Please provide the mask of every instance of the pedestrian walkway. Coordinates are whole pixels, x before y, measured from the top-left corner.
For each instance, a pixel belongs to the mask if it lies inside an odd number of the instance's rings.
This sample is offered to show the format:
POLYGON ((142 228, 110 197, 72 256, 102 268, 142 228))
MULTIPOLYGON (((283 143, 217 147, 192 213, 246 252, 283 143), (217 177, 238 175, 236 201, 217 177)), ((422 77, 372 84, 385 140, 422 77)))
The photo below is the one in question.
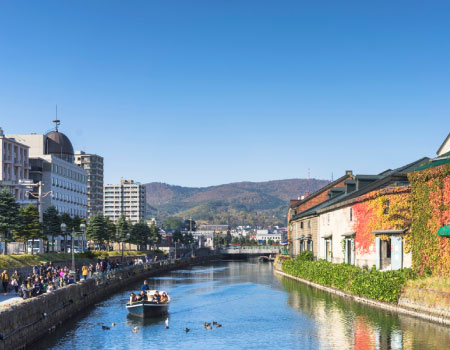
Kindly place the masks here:
POLYGON ((10 305, 15 304, 22 301, 23 299, 15 294, 15 292, 11 292, 6 295, 6 297, 2 292, 0 295, 0 308, 3 307, 9 306, 10 305))

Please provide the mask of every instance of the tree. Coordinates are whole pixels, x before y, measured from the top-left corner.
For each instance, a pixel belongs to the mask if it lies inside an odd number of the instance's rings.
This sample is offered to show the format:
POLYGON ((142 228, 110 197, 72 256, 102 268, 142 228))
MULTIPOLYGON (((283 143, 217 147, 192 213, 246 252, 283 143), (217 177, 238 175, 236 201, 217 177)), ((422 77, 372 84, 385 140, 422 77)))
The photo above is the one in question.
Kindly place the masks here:
POLYGON ((33 253, 34 243, 35 239, 45 238, 42 230, 42 226, 39 220, 39 214, 37 210, 34 205, 30 204, 23 211, 23 238, 25 242, 31 239, 32 240, 31 251, 32 255, 33 253))
POLYGON ((74 216, 72 219, 71 226, 71 232, 80 232, 80 226, 83 221, 83 219, 82 218, 78 216, 74 216))
POLYGON ((3 189, 0 193, 0 234, 4 239, 4 254, 8 253, 7 252, 7 242, 11 240, 11 235, 12 231, 18 228, 20 222, 19 213, 19 206, 14 197, 7 189, 3 189))
POLYGON ((181 232, 182 231, 177 230, 175 232, 174 230, 173 237, 173 241, 176 242, 182 242, 183 240, 183 236, 181 232))
POLYGON ((162 225, 164 229, 181 230, 183 229, 184 222, 181 218, 177 217, 168 217, 163 223, 162 225))
POLYGON ((148 243, 150 236, 151 231, 147 224, 143 222, 139 222, 132 226, 131 233, 130 242, 131 242, 137 245, 140 251, 140 246, 145 245, 148 243))
POLYGON ((116 225, 112 222, 108 216, 104 218, 106 219, 105 220, 107 233, 108 251, 109 250, 109 246, 111 241, 115 242, 116 240, 117 242, 116 235, 116 225))
POLYGON ((152 246, 161 242, 161 238, 160 229, 154 224, 152 224, 150 228, 150 243, 152 246))
POLYGON ((102 213, 98 213, 93 215, 87 226, 86 235, 87 239, 91 240, 100 245, 108 238, 106 221, 102 213))
POLYGON ((61 234, 61 218, 58 213, 58 211, 55 206, 51 205, 53 206, 48 207, 46 211, 43 214, 43 226, 44 232, 46 236, 51 236, 52 250, 54 252, 56 247, 54 246, 55 242, 54 237, 61 234))

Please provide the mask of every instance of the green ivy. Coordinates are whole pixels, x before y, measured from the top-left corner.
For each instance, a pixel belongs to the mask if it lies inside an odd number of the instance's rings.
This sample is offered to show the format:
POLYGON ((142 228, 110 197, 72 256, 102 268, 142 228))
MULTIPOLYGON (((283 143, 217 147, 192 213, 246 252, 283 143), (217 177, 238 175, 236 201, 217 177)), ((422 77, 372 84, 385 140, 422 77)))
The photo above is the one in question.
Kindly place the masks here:
POLYGON ((364 270, 352 265, 344 264, 335 264, 324 260, 314 261, 307 261, 299 259, 288 259, 283 262, 282 271, 288 274, 326 286, 334 287, 357 295, 371 298, 382 301, 397 303, 402 287, 409 279, 416 279, 416 274, 410 269, 406 269, 382 272, 373 268, 370 270, 364 270))

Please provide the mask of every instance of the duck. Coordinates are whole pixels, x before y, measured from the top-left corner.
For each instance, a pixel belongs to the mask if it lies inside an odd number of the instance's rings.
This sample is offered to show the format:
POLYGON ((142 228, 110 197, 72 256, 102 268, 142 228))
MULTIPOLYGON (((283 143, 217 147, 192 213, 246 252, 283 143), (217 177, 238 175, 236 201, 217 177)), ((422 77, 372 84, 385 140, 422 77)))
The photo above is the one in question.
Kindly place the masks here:
POLYGON ((211 325, 210 324, 210 323, 205 322, 204 325, 205 328, 211 325))
POLYGON ((102 325, 102 329, 105 330, 110 330, 110 327, 109 327, 102 325))
POLYGON ((116 324, 114 321, 112 324, 113 327, 117 325, 116 324))
POLYGON ((213 325, 217 325, 217 322, 215 321, 212 322, 213 325))
POLYGON ((218 328, 222 327, 222 325, 217 323, 216 326, 218 328))
POLYGON ((206 328, 206 329, 211 330, 213 329, 212 326, 208 325, 206 328))
POLYGON ((185 328, 185 332, 187 333, 191 330, 189 328, 185 328))

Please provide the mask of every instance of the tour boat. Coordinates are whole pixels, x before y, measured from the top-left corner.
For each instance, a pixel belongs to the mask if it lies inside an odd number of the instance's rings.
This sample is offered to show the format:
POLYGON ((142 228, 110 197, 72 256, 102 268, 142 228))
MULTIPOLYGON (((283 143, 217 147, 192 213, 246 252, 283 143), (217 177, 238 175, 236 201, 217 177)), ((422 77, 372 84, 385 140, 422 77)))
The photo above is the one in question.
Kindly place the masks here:
MULTIPOLYGON (((126 308, 127 308, 130 315, 146 318, 149 317, 153 317, 163 315, 167 313, 170 302, 170 297, 168 296, 168 302, 161 302, 157 303, 151 301, 156 291, 157 290, 151 290, 147 292, 147 299, 150 301, 143 301, 131 302, 131 300, 126 304, 126 308)), ((160 295, 165 291, 158 291, 160 295)))

